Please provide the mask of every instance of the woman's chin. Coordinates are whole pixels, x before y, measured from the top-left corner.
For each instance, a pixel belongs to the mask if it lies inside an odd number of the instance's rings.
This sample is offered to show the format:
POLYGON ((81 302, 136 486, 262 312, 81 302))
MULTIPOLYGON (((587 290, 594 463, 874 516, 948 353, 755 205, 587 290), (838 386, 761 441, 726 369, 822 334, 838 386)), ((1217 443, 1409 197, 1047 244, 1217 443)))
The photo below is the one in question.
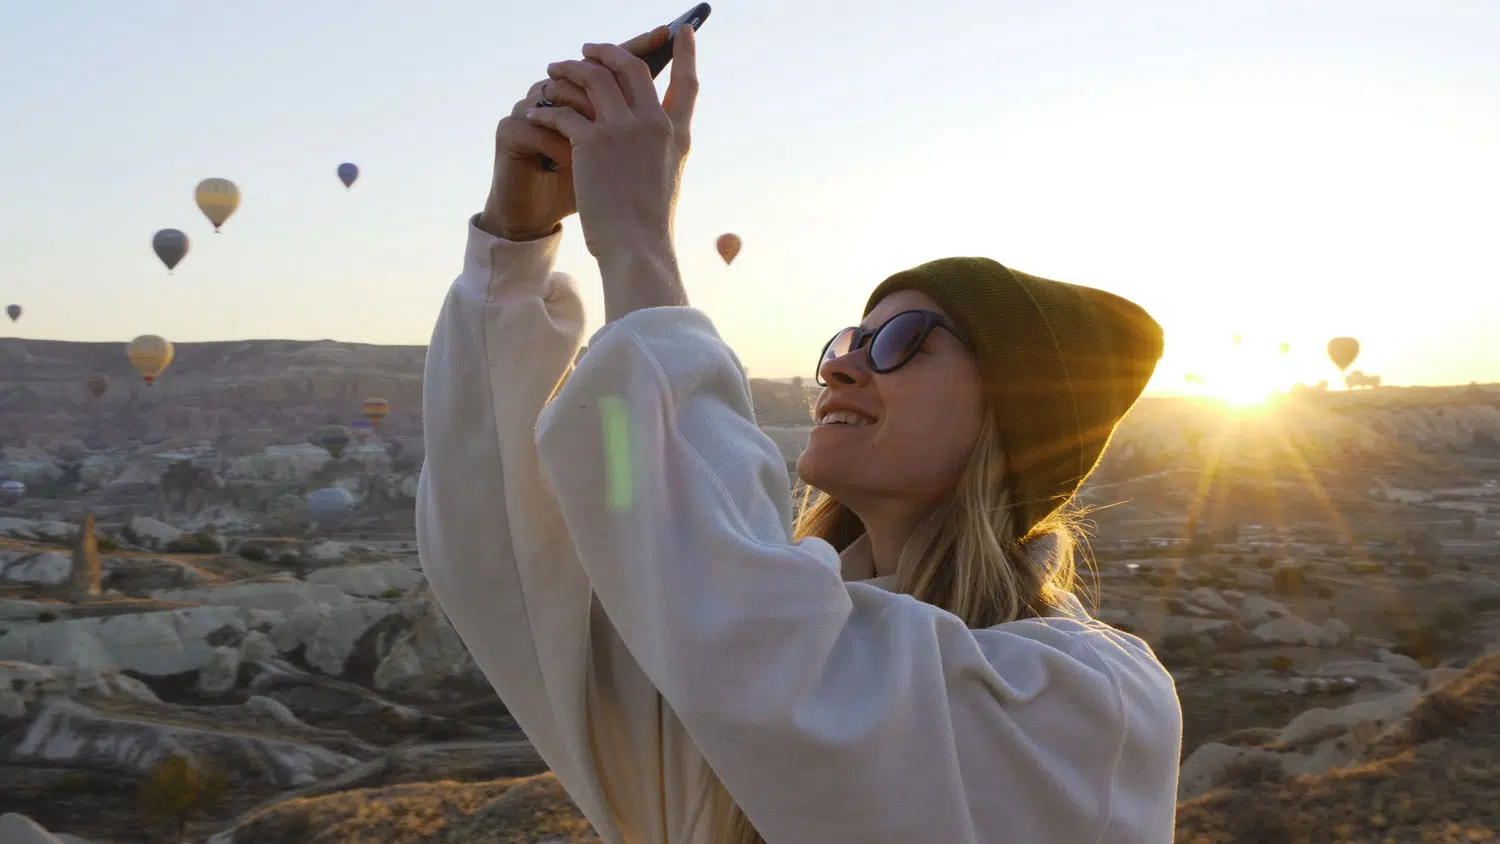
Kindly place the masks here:
POLYGON ((826 492, 832 493, 836 488, 840 487, 847 474, 846 462, 828 448, 810 444, 799 456, 796 465, 796 474, 804 484, 826 492))

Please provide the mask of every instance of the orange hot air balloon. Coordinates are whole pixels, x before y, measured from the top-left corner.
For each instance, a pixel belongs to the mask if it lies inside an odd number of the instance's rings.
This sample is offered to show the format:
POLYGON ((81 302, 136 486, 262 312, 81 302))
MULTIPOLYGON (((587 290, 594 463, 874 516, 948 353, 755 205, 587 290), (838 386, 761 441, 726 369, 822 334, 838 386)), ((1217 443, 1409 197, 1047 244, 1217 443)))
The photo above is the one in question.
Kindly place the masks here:
POLYGON ((388 415, 390 407, 388 400, 376 397, 365 399, 361 407, 361 414, 373 425, 378 425, 388 415))
POLYGON ((717 240, 717 251, 726 264, 731 264, 740 251, 742 246, 741 237, 732 233, 727 233, 720 236, 717 240))
POLYGON ((1353 337, 1338 337, 1328 341, 1327 352, 1330 359, 1341 371, 1345 371, 1358 357, 1360 350, 1360 343, 1353 337))

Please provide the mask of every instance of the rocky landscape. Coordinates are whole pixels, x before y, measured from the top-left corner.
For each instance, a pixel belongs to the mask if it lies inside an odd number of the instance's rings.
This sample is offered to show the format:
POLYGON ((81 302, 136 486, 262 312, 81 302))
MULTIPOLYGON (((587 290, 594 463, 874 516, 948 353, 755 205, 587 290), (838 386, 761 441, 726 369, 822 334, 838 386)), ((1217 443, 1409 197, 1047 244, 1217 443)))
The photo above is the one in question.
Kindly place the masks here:
MULTIPOLYGON (((420 465, 420 349, 270 341, 182 344, 172 370, 150 389, 131 379, 117 345, 0 340, 0 479, 25 482, 26 498, 0 508, 0 842, 582 842, 597 841, 483 680, 423 583, 412 534, 413 497, 420 465), (390 399, 392 414, 336 458, 306 440, 319 423, 349 423, 370 394, 390 399), (327 485, 347 488, 358 505, 336 531, 309 522, 305 496, 327 485), (112 374, 112 388, 97 401, 83 387, 92 371, 112 374)), ((1131 416, 1082 498, 1094 522, 1087 598, 1101 618, 1148 639, 1175 676, 1185 716, 1179 842, 1500 841, 1500 386, 1306 393, 1242 411, 1195 399, 1146 399, 1131 416)), ((761 425, 793 461, 808 432, 804 386, 756 380, 753 390, 761 425)))

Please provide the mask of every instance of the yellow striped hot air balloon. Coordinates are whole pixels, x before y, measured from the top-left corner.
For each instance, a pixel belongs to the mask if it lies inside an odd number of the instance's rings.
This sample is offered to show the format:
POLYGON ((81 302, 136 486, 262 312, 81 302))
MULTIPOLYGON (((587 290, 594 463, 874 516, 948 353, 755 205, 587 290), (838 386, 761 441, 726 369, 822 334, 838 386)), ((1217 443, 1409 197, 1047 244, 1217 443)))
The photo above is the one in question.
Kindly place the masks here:
POLYGON ((236 210, 240 201, 240 193, 236 185, 227 179, 217 178, 208 178, 199 183, 195 192, 195 199, 199 208, 213 224, 215 232, 219 232, 219 228, 236 210))
POLYGON ((371 397, 362 402, 361 413, 372 425, 379 425, 389 412, 390 405, 387 399, 376 397, 371 397))
POLYGON ((127 355, 132 365, 143 377, 147 384, 151 384, 173 362, 174 350, 172 344, 160 336, 152 335, 143 335, 135 338, 127 345, 127 355))

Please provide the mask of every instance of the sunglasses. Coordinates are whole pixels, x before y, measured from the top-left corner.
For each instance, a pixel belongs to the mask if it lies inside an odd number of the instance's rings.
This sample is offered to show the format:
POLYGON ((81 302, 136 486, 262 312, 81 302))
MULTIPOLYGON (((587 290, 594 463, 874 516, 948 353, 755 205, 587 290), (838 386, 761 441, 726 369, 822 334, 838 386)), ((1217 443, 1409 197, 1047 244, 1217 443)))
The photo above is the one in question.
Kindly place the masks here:
POLYGON ((928 310, 910 309, 896 314, 876 328, 868 329, 852 326, 841 330, 825 345, 816 370, 816 383, 820 386, 827 386, 820 371, 826 363, 863 348, 866 352, 868 366, 873 373, 884 374, 896 371, 911 361, 922 347, 935 328, 943 328, 967 347, 972 346, 959 329, 941 315, 928 310))

